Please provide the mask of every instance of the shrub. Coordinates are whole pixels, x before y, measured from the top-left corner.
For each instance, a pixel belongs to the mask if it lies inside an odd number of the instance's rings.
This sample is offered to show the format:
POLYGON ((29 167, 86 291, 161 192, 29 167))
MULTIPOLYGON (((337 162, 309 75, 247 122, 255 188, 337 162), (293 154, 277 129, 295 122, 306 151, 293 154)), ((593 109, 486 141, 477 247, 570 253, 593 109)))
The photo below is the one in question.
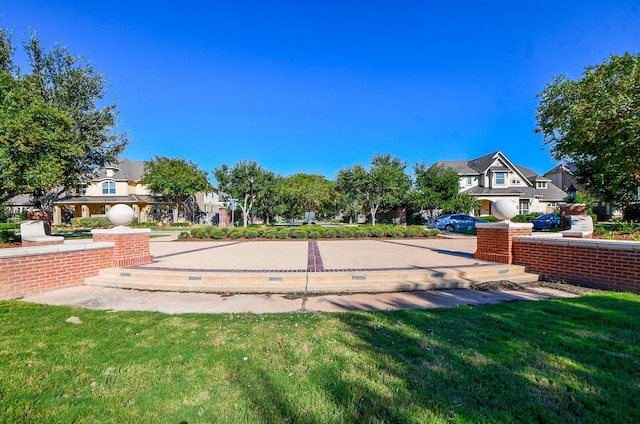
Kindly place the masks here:
POLYGON ((308 238, 313 239, 318 239, 320 236, 320 230, 314 229, 310 229, 312 230, 308 231, 308 238))
POLYGON ((333 228, 324 228, 321 233, 320 236, 323 238, 336 238, 337 231, 333 228))
POLYGON ((133 227, 152 228, 154 228, 158 226, 158 223, 156 222, 137 222, 130 225, 133 227))
POLYGON ((399 227, 390 226, 385 229, 385 235, 388 237, 398 238, 399 237, 404 237, 404 229, 401 227, 399 227))
POLYGON ((423 231, 423 235, 426 237, 434 237, 439 235, 440 234, 440 230, 436 228, 424 228, 423 231))
MULTIPOLYGON (((262 237, 269 239, 273 239, 276 238, 277 229, 267 229, 265 230, 264 231, 262 237)), ((286 239, 286 236, 285 237, 286 239)))
POLYGON ((20 223, 0 223, 0 230, 17 229, 21 228, 20 227, 20 223))
POLYGON ((208 234, 209 238, 215 239, 219 240, 224 238, 225 237, 227 233, 226 229, 213 227, 212 229, 208 231, 208 234))
POLYGON ((411 238, 415 237, 419 237, 423 235, 423 227, 421 226, 408 226, 404 228, 405 234, 405 236, 411 238))
POLYGON ((204 239, 209 237, 208 231, 206 227, 198 227, 200 228, 195 228, 191 230, 191 236, 198 239, 204 239))
POLYGON ((337 237, 342 238, 350 238, 354 237, 355 229, 352 227, 341 227, 337 233, 337 237))
POLYGON ((185 227, 190 226, 190 223, 188 222, 173 222, 169 225, 172 227, 185 227))
POLYGON ((279 228, 275 233, 275 237, 279 239, 287 239, 289 234, 289 230, 285 228, 279 228))
POLYGON ((190 237, 190 233, 186 231, 181 231, 178 237, 178 239, 182 240, 191 238, 190 237))
POLYGON ((8 229, 1 229, 0 232, 0 243, 13 242, 15 242, 20 241, 20 236, 19 236, 12 231, 8 229))
POLYGON ((369 236, 369 229, 367 228, 354 228, 353 231, 353 237, 358 238, 368 238, 369 236))
POLYGON ((289 233, 289 237, 293 238, 298 240, 307 238, 307 234, 308 235, 306 230, 299 228, 298 228, 291 230, 289 233))
POLYGON ((250 228, 245 231, 244 237, 248 239, 253 239, 258 237, 259 235, 258 229, 250 228))
POLYGON ((383 227, 379 226, 374 226, 376 227, 368 227, 369 236, 378 238, 386 236, 385 235, 385 230, 383 227))
POLYGON ((86 228, 98 228, 100 227, 105 228, 111 226, 111 221, 106 217, 83 217, 81 218, 72 218, 72 222, 74 225, 86 228))
POLYGON ((245 229, 243 228, 233 228, 228 234, 228 236, 232 239, 236 240, 241 238, 243 237, 245 233, 245 229))

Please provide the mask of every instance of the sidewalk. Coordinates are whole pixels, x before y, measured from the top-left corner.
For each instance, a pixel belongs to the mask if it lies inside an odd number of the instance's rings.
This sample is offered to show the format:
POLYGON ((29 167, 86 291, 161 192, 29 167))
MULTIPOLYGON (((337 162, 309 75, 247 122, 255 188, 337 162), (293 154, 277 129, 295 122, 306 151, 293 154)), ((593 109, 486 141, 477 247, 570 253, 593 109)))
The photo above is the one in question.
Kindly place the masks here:
MULTIPOLYGON (((152 238, 150 247, 154 262, 122 270, 132 273, 138 270, 156 273, 158 280, 175 272, 188 273, 192 280, 204 279, 211 275, 228 280, 239 274, 294 275, 298 278, 313 276, 324 276, 328 287, 336 284, 338 276, 353 272, 359 277, 370 275, 382 276, 416 271, 439 272, 448 269, 466 269, 476 271, 495 267, 495 263, 476 260, 473 256, 477 240, 469 236, 451 238, 329 241, 235 241, 169 242, 175 239, 175 234, 164 237, 152 238)), ((94 309, 156 311, 168 313, 256 313, 310 311, 334 312, 359 310, 378 311, 412 308, 431 308, 486 304, 520 300, 537 300, 555 297, 572 297, 576 296, 557 290, 535 286, 528 287, 524 290, 497 291, 457 290, 424 290, 402 292, 304 295, 298 294, 235 294, 205 293, 186 290, 167 291, 158 283, 157 287, 141 290, 86 285, 27 297, 25 301, 54 305, 63 305, 94 309)))

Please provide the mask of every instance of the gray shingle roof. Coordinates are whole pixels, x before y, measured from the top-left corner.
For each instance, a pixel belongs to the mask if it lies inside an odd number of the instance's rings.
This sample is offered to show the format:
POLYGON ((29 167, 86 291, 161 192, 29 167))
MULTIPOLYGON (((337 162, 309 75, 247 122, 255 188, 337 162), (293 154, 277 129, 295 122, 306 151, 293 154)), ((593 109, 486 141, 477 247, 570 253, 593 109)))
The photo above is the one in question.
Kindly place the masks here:
POLYGON ((95 175, 94 180, 102 180, 106 178, 112 178, 119 181, 133 181, 137 182, 141 180, 144 173, 144 161, 132 161, 126 158, 122 158, 115 163, 106 166, 97 170, 95 175), (107 169, 111 168, 115 168, 116 170, 113 177, 107 177, 107 169))

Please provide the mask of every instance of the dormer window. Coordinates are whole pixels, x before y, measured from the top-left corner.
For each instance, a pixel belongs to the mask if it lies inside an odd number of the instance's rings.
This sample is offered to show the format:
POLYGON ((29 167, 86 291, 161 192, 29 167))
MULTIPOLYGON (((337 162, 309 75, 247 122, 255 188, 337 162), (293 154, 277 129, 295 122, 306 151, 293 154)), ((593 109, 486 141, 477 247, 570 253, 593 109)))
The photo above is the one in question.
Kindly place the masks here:
POLYGON ((104 181, 102 184, 102 193, 103 195, 116 194, 116 186, 115 181, 104 181))
POLYGON ((546 189, 547 187, 547 182, 542 182, 538 181, 536 184, 536 187, 539 189, 546 189))
POLYGON ((506 173, 504 172, 499 172, 495 173, 495 184, 498 185, 505 185, 506 177, 506 173))

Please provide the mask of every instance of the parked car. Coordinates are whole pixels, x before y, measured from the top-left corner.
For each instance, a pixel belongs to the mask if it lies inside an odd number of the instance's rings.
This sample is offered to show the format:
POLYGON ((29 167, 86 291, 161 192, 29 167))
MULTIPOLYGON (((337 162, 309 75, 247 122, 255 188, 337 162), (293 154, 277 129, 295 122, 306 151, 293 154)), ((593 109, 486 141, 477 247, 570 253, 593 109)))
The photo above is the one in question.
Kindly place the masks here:
POLYGON ((475 229, 476 223, 483 222, 488 222, 486 221, 477 219, 469 215, 459 214, 448 214, 438 217, 429 219, 427 223, 427 228, 437 228, 441 230, 448 231, 473 230, 475 229))
POLYGON ((560 228, 560 216, 557 214, 545 214, 531 220, 534 229, 545 229, 560 228))

